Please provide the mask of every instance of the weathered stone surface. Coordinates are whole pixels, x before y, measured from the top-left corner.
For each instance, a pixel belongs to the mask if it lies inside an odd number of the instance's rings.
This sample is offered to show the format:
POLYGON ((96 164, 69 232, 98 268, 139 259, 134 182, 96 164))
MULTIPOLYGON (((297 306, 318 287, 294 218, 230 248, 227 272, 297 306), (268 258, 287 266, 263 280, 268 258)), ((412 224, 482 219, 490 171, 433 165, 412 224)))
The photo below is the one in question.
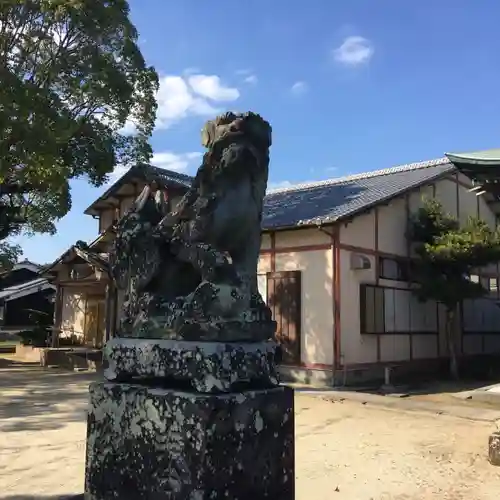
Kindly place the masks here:
POLYGON ((267 187, 271 130, 270 124, 257 114, 227 112, 206 123, 202 133, 202 142, 207 150, 191 186, 172 212, 168 212, 169 204, 152 178, 131 208, 117 223, 113 250, 110 255, 109 270, 117 286, 127 292, 119 332, 122 337, 217 341, 264 341, 272 338, 277 328, 270 311, 257 289, 257 264, 260 250, 263 201, 267 187))
POLYGON ((206 500, 210 499, 255 500, 267 498, 275 500, 292 500, 294 496, 294 420, 293 391, 286 387, 227 394, 200 394, 110 382, 91 384, 90 391, 85 488, 86 498, 96 500, 119 499, 137 499, 206 500))
POLYGON ((163 383, 172 382, 186 382, 197 391, 205 393, 220 392, 229 392, 246 388, 263 388, 277 386, 279 382, 276 366, 276 354, 277 346, 274 342, 242 343, 195 342, 145 339, 113 338, 105 345, 104 352, 105 379, 112 381, 128 381, 142 379, 164 379, 163 383))
POLYGON ((489 437, 489 460, 491 464, 496 466, 500 466, 500 432, 498 431, 493 433, 489 437))

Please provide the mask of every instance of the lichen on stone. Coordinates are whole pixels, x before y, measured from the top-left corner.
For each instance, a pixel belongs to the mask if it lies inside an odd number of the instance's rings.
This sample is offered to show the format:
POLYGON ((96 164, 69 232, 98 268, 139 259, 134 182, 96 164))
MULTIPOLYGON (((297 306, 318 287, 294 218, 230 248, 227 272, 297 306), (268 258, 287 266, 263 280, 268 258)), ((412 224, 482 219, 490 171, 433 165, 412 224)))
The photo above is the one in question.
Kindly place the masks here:
POLYGON ((206 123, 203 132, 203 145, 208 149, 191 187, 173 212, 167 212, 167 204, 154 184, 147 185, 133 206, 117 224, 113 250, 110 259, 111 272, 118 287, 126 291, 121 324, 117 336, 222 341, 263 341, 272 338, 276 330, 276 325, 257 288, 257 264, 259 256, 263 201, 267 185, 271 126, 256 113, 226 113, 206 123))

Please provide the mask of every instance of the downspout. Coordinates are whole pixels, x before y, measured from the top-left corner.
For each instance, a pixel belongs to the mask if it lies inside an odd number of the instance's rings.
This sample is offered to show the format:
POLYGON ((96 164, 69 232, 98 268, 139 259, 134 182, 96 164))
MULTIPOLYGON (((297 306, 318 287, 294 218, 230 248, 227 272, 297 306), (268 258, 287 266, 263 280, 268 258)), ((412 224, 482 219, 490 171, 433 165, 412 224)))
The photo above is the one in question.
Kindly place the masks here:
POLYGON ((336 373, 341 367, 341 358, 340 351, 341 347, 340 326, 340 258, 339 237, 338 226, 334 226, 333 232, 329 232, 319 223, 316 229, 330 237, 332 254, 332 272, 333 272, 331 289, 332 299, 333 326, 332 331, 333 344, 332 363, 332 386, 335 386, 336 373))

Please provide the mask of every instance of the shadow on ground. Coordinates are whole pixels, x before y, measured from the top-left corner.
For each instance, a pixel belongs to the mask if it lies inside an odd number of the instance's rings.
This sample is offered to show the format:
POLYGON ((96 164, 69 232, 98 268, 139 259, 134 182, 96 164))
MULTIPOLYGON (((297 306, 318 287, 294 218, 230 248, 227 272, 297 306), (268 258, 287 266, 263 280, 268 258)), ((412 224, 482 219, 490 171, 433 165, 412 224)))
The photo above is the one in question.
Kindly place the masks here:
POLYGON ((80 421, 86 418, 87 399, 86 395, 89 383, 97 379, 98 375, 94 373, 77 373, 51 369, 44 369, 37 364, 20 362, 0 357, 0 431, 6 432, 32 431, 57 429, 71 422, 80 421))
POLYGON ((58 495, 54 496, 32 495, 23 495, 5 496, 7 497, 0 496, 0 500, 84 500, 84 494, 80 494, 78 495, 58 495))
POLYGON ((411 396, 417 396, 448 394, 456 394, 464 392, 472 391, 499 383, 500 379, 496 379, 480 380, 464 380, 460 381, 440 380, 421 381, 396 384, 389 388, 382 386, 374 390, 362 390, 357 392, 364 392, 374 394, 379 394, 396 393, 411 396))
POLYGON ((19 368, 31 366, 39 366, 39 363, 25 362, 17 360, 14 358, 10 358, 0 357, 0 369, 7 368, 19 368))

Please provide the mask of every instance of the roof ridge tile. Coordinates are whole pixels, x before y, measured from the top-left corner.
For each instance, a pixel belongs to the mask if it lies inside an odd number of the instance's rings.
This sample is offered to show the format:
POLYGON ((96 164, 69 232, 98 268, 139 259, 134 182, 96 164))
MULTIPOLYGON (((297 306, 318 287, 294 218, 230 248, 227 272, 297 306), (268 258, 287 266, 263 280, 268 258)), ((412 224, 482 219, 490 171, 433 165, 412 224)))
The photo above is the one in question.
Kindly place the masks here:
POLYGON ((380 176, 393 174, 420 169, 442 165, 451 162, 445 157, 436 159, 419 162, 416 162, 374 171, 348 175, 346 176, 319 181, 295 184, 296 185, 273 189, 268 191, 267 195, 281 194, 282 193, 298 191, 339 184, 346 182, 372 178, 380 176))

